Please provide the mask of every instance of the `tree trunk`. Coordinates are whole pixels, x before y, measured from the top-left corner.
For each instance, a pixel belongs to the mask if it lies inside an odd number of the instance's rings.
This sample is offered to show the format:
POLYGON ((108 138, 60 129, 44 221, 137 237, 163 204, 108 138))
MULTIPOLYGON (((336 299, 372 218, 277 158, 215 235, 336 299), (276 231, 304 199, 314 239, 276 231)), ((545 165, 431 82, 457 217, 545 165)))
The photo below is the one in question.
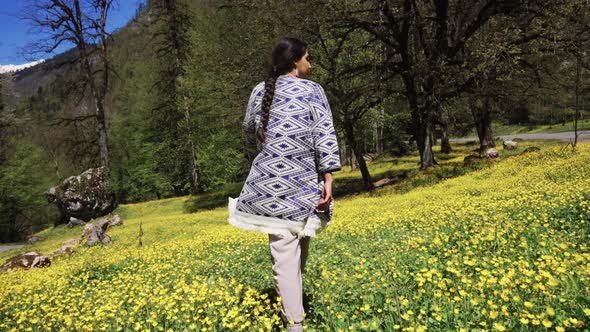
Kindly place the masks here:
POLYGON ((191 157, 191 194, 194 195, 198 194, 200 191, 200 186, 199 188, 200 182, 199 171, 196 159, 197 157, 193 140, 193 133, 191 123, 192 123, 189 111, 185 106, 185 114, 187 125, 188 134, 188 138, 190 143, 191 157))
POLYGON ((108 141, 106 121, 104 105, 103 100, 100 96, 96 96, 96 107, 97 129, 99 141, 100 152, 101 166, 104 166, 108 173, 110 169, 110 164, 108 146, 108 141))
POLYGON ((438 164, 434 158, 433 147, 433 122, 431 117, 427 114, 431 112, 417 107, 412 110, 412 114, 414 130, 414 137, 416 141, 420 157, 420 169, 423 170, 434 166, 438 164))
POLYGON ((353 152, 352 148, 349 146, 347 146, 346 149, 347 162, 348 162, 351 168, 351 171, 355 171, 358 167, 358 165, 355 154, 353 152))
POLYGON ((404 83, 405 93, 409 106, 411 112, 413 137, 417 144, 420 160, 419 164, 421 170, 437 165, 432 148, 434 119, 433 115, 435 111, 435 105, 426 102, 434 100, 434 96, 422 95, 418 95, 415 83, 415 78, 409 73, 402 76, 404 83))
MULTIPOLYGON (((578 132, 578 126, 579 108, 580 110, 579 103, 579 93, 581 76, 581 72, 580 55, 576 53, 576 69, 575 92, 575 103, 574 126, 574 138, 573 147, 575 148, 577 144, 578 132)), ((579 39, 579 34, 578 36, 578 41, 579 39)))
POLYGON ((101 165, 105 167, 108 173, 110 170, 110 164, 108 144, 108 131, 105 111, 105 107, 104 105, 109 86, 109 68, 107 36, 106 27, 108 10, 111 4, 106 0, 101 0, 100 3, 101 8, 100 29, 101 51, 100 51, 103 69, 101 86, 98 94, 97 109, 101 110, 97 116, 98 124, 99 138, 99 142, 101 154, 101 165))
POLYGON ((434 158, 434 154, 432 149, 433 147, 433 125, 432 121, 427 121, 423 125, 424 129, 420 131, 420 133, 423 143, 421 155, 422 156, 421 161, 421 169, 426 169, 435 166, 437 163, 434 158))
POLYGON ((383 122, 384 109, 382 107, 380 111, 381 117, 379 120, 375 120, 374 125, 374 134, 375 148, 375 152, 380 156, 383 152, 383 133, 384 129, 383 122))
POLYGON ((361 173, 363 179, 364 187, 365 190, 369 191, 373 189, 373 183, 368 168, 364 159, 362 150, 361 149, 357 147, 354 153, 357 157, 358 162, 361 173))
POLYGON ((60 182, 62 179, 62 177, 59 169, 59 165, 57 157, 57 153, 56 148, 52 148, 50 151, 50 154, 52 158, 53 159, 55 172, 58 179, 60 182))
POLYGON ((346 139, 348 144, 352 149, 353 153, 356 157, 358 164, 363 180, 364 185, 364 189, 368 191, 373 189, 373 185, 371 177, 366 163, 363 156, 362 146, 356 142, 353 125, 350 121, 346 121, 345 126, 346 135, 346 139))
POLYGON ((450 144, 449 139, 447 135, 447 124, 445 123, 446 124, 441 124, 441 130, 442 134, 441 143, 441 153, 447 154, 452 152, 452 148, 450 144))
POLYGON ((480 143, 479 151, 482 153, 488 149, 496 147, 491 126, 491 113, 489 97, 479 97, 472 97, 470 101, 470 106, 472 115, 480 143))
MULTIPOLYGON (((88 56, 84 34, 82 26, 82 13, 80 7, 79 1, 74 1, 76 17, 77 22, 80 26, 75 30, 78 34, 77 38, 79 42, 77 46, 80 53, 82 68, 84 75, 88 82, 95 101, 95 112, 97 123, 98 143, 99 143, 101 166, 104 166, 107 173, 110 171, 110 165, 108 149, 108 141, 103 96, 100 92, 94 80, 93 71, 88 56)), ((108 63, 104 62, 104 70, 108 71, 108 63)), ((102 83, 104 84, 108 84, 108 80, 102 83)), ((102 46, 106 49, 106 45, 102 46)), ((107 59, 102 60, 107 62, 107 59)))

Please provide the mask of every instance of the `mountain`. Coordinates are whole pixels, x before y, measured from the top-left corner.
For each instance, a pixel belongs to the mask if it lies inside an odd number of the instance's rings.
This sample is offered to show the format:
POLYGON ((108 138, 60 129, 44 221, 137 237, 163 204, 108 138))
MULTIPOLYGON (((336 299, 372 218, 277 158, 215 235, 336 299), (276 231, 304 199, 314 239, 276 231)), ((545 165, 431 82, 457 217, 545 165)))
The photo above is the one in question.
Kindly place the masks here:
MULTIPOLYGON (((74 47, 49 59, 17 66, 11 65, 0 66, 0 75, 8 75, 12 76, 12 96, 8 96, 6 103, 11 104, 16 103, 19 99, 31 97, 36 92, 50 83, 54 82, 58 84, 66 77, 72 73, 78 70, 77 65, 74 61, 76 57, 77 49, 74 47)), ((140 16, 134 18, 124 26, 112 33, 112 37, 118 42, 111 51, 115 53, 117 48, 128 48, 130 40, 142 35, 144 22, 145 18, 140 16)), ((91 49, 95 45, 89 45, 91 49)), ((136 57, 141 59, 141 55, 136 57)), ((93 58, 90 63, 94 63, 93 58)))
POLYGON ((53 81, 70 67, 76 51, 73 47, 72 49, 39 63, 8 74, 13 75, 13 81, 14 97, 16 100, 12 100, 13 102, 19 99, 29 97, 40 88, 53 81))
POLYGON ((5 73, 12 72, 16 72, 26 68, 34 66, 41 63, 45 61, 46 60, 42 59, 40 60, 39 60, 27 63, 26 64, 16 65, 8 64, 10 65, 0 65, 0 74, 5 73))

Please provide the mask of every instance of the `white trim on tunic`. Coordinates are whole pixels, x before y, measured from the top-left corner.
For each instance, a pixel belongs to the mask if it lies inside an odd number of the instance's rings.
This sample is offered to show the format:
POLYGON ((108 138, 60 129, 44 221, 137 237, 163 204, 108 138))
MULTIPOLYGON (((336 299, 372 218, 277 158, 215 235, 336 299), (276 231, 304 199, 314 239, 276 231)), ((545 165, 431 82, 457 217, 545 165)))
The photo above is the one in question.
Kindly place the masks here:
MULTIPOLYGON (((229 216, 228 220, 230 224, 236 227, 247 230, 261 232, 276 235, 280 237, 292 235, 296 235, 299 237, 309 236, 307 237, 314 237, 323 230, 329 226, 331 222, 328 218, 324 219, 312 214, 307 218, 305 222, 297 222, 289 220, 272 217, 257 215, 244 212, 237 210, 237 198, 228 197, 228 201, 229 216)), ((334 204, 332 200, 331 205, 334 204)))

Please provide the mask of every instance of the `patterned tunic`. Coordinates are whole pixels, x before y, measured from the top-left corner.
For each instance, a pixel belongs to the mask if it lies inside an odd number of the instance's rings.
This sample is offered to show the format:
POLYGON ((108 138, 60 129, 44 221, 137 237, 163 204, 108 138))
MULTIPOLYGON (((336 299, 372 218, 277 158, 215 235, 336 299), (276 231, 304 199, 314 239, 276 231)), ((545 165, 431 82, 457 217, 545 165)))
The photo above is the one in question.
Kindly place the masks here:
POLYGON ((317 211, 315 207, 320 198, 323 186, 323 173, 341 170, 340 154, 331 111, 323 88, 316 82, 287 75, 281 75, 277 79, 266 132, 267 144, 257 144, 256 135, 257 128, 262 125, 260 119, 262 97, 264 93, 264 82, 260 82, 252 91, 243 124, 243 128, 246 156, 253 163, 238 199, 229 198, 230 224, 240 228, 282 236, 290 233, 302 236, 313 236, 330 224, 334 203, 333 199, 327 212, 317 211))

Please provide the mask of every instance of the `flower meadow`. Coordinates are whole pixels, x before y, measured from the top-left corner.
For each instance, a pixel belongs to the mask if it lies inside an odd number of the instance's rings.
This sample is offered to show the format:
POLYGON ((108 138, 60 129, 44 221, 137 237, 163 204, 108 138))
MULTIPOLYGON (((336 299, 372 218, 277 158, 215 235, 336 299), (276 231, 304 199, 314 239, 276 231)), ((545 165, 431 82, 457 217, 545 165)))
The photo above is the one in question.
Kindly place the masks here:
MULTIPOLYGON (((590 327, 590 144, 579 144, 576 153, 556 147, 508 158, 483 169, 403 193, 395 193, 395 184, 370 193, 336 199, 332 225, 312 240, 303 283, 308 301, 306 331, 588 331, 590 327)), ((273 283, 267 234, 235 229, 227 223, 227 207, 189 214, 182 213, 184 197, 120 206, 117 211, 124 217, 124 225, 108 230, 114 243, 103 247, 80 247, 71 255, 53 259, 51 267, 0 274, 0 331, 265 331, 280 330, 279 300, 272 296, 273 283), (143 227, 142 246, 138 245, 139 223, 143 227)), ((79 229, 48 229, 53 239, 34 244, 30 249, 46 253, 58 247, 60 242, 79 235, 79 229)))

